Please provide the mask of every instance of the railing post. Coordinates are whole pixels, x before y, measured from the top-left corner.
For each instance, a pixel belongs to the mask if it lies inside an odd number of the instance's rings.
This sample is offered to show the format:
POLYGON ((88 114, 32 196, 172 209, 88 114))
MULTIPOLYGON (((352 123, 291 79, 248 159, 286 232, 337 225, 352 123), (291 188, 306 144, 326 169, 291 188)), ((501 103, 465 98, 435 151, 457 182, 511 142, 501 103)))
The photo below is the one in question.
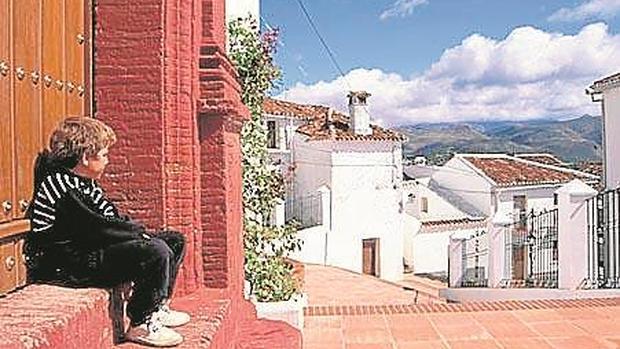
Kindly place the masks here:
POLYGON ((576 179, 564 185, 556 191, 558 195, 558 279, 558 287, 561 289, 577 289, 587 276, 588 272, 587 250, 589 242, 587 236, 587 209, 586 200, 596 195, 597 191, 587 185, 579 180, 576 179))
POLYGON ((489 250, 488 269, 488 283, 489 287, 494 288, 499 287, 502 280, 510 276, 505 275, 506 267, 506 236, 510 231, 509 227, 514 223, 512 218, 510 212, 498 211, 491 220, 488 225, 489 234, 488 237, 489 250))
POLYGON ((327 186, 323 185, 318 190, 320 197, 321 207, 320 211, 321 215, 321 223, 326 229, 331 230, 331 191, 327 186))
POLYGON ((449 263, 449 287, 454 288, 461 287, 461 283, 463 279, 464 274, 463 269, 464 265, 463 260, 463 248, 466 240, 459 238, 450 238, 448 249, 449 263))

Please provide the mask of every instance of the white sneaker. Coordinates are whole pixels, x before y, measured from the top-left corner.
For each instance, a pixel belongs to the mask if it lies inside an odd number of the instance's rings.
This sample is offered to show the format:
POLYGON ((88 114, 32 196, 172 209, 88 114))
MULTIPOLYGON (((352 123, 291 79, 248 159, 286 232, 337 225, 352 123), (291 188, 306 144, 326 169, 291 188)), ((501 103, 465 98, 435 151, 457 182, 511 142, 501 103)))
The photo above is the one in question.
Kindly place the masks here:
POLYGON ((145 345, 157 347, 171 347, 179 345, 183 341, 183 337, 180 334, 173 330, 163 326, 153 313, 148 321, 138 326, 131 327, 125 335, 125 338, 130 341, 145 345))
POLYGON ((160 306, 159 312, 158 310, 155 315, 162 325, 169 327, 176 327, 181 326, 186 324, 190 321, 190 317, 187 313, 170 309, 170 308, 166 303, 160 306))

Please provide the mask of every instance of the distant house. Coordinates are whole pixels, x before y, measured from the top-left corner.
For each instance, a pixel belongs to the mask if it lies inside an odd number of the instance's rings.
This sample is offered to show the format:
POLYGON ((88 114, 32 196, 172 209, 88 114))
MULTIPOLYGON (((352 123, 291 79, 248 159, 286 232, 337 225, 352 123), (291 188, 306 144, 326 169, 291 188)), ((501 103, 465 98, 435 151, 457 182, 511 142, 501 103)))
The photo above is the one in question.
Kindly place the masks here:
POLYGON ((448 247, 450 238, 456 236, 466 237, 486 227, 486 219, 483 214, 463 200, 453 194, 438 187, 427 175, 432 175, 432 170, 424 171, 420 165, 405 168, 405 175, 416 177, 406 181, 403 187, 407 198, 405 205, 405 212, 407 216, 403 249, 405 269, 417 274, 433 274, 437 276, 446 276, 448 268, 448 247))
POLYGON ((592 96, 593 101, 602 103, 603 143, 604 150, 603 163, 604 183, 606 188, 611 189, 620 187, 620 149, 620 119, 620 72, 610 76, 594 82, 586 91, 592 96))
POLYGON ((375 275, 386 280, 396 280, 402 277, 402 246, 404 223, 402 184, 402 144, 405 138, 392 131, 371 124, 366 102, 370 94, 362 91, 348 94, 350 117, 324 106, 307 105, 271 99, 266 100, 263 106, 263 115, 269 141, 270 155, 287 179, 287 218, 302 215, 308 210, 299 207, 315 207, 305 204, 320 193, 329 192, 328 208, 324 206, 315 211, 325 219, 320 220, 324 230, 301 231, 306 243, 297 257, 303 261, 316 262, 375 275))
POLYGON ((596 183, 598 176, 560 166, 550 165, 504 154, 456 154, 453 158, 433 174, 432 180, 442 189, 452 192, 472 205, 485 216, 489 217, 499 211, 512 213, 517 218, 522 217, 530 210, 539 211, 552 208, 556 205, 554 192, 562 185, 574 179, 580 179, 587 183, 596 183))

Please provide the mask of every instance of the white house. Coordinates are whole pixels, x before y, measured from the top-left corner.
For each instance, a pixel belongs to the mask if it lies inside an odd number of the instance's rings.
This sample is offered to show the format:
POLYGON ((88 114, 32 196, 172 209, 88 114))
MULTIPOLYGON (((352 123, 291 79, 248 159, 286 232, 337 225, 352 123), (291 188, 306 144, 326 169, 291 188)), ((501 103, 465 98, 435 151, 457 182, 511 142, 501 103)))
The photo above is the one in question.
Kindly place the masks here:
POLYGON ((404 191, 406 196, 405 211, 407 215, 403 248, 405 268, 416 274, 432 274, 439 277, 446 276, 448 268, 448 244, 451 236, 468 236, 485 227, 486 221, 484 216, 473 207, 447 191, 437 188, 427 175, 432 173, 432 167, 416 165, 405 169, 405 174, 411 178, 404 183, 404 191))
POLYGON ((452 192, 471 204, 485 216, 490 217, 499 211, 512 213, 514 218, 523 217, 529 210, 539 211, 551 209, 556 205, 554 192, 563 184, 567 183, 574 179, 580 179, 587 183, 595 183, 598 176, 560 166, 552 165, 504 154, 457 154, 433 174, 432 180, 440 188, 452 192))
POLYGON ((604 184, 607 189, 612 189, 620 187, 620 162, 611 160, 614 155, 620 154, 620 124, 620 73, 615 74, 595 82, 586 90, 592 97, 592 101, 602 102, 603 144, 604 153, 603 160, 604 164, 603 169, 604 184))
POLYGON ((288 199, 287 204, 297 209, 302 201, 327 193, 329 198, 321 208, 323 232, 315 228, 301 232, 305 242, 302 252, 296 256, 303 261, 318 262, 354 271, 372 274, 387 280, 397 280, 402 277, 403 263, 402 251, 404 220, 402 185, 402 136, 394 132, 371 124, 366 102, 369 94, 362 91, 348 94, 350 117, 323 106, 306 105, 269 99, 263 106, 264 119, 268 130, 272 158, 282 166, 283 175, 290 180, 287 184, 288 199))

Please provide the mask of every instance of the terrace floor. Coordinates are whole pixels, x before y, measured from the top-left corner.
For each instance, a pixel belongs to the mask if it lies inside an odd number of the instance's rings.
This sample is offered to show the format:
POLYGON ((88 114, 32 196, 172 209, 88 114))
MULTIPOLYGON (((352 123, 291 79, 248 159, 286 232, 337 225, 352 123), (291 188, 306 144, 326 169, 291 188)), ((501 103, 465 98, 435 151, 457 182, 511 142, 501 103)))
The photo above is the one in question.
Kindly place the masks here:
POLYGON ((309 299, 303 333, 304 349, 347 349, 472 348, 522 348, 526 349, 559 348, 587 349, 592 348, 620 348, 620 322, 616 319, 620 311, 620 298, 593 300, 507 301, 499 302, 480 302, 461 304, 444 304, 432 302, 412 303, 411 292, 397 285, 380 281, 368 276, 352 273, 335 268, 318 266, 306 266, 306 291, 309 299))

